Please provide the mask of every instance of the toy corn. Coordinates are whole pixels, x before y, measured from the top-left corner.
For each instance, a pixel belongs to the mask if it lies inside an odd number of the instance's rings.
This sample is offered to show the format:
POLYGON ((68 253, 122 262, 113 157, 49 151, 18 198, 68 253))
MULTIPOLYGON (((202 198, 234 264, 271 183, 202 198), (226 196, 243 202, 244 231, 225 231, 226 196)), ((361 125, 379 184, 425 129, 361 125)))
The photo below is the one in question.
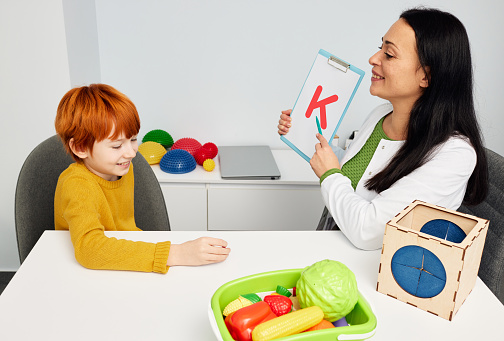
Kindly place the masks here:
POLYGON ((254 303, 258 302, 261 300, 258 295, 254 294, 246 294, 238 297, 238 298, 231 302, 224 308, 223 313, 224 316, 227 316, 232 313, 244 307, 250 306, 254 303))
POLYGON ((252 341, 266 341, 299 333, 321 322, 324 316, 322 309, 317 306, 312 306, 286 314, 263 323, 254 328, 252 332, 252 341))

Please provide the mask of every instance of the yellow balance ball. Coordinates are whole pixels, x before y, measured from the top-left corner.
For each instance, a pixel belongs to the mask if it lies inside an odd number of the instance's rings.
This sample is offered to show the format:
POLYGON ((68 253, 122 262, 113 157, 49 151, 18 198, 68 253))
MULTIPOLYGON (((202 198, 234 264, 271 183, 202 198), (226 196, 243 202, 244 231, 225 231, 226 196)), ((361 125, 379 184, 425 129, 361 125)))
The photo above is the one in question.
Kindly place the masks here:
POLYGON ((151 141, 149 141, 142 143, 138 148, 138 150, 147 161, 150 165, 159 163, 162 158, 166 153, 166 149, 159 143, 151 141))
POLYGON ((211 159, 206 159, 203 163, 203 167, 206 171, 211 172, 215 167, 215 162, 211 159))

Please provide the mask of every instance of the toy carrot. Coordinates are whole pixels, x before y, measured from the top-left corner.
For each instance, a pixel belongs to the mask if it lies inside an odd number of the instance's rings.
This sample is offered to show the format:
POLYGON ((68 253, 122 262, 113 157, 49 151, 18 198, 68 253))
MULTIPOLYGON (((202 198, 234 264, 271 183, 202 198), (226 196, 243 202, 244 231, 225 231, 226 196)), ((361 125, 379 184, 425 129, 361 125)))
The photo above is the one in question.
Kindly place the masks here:
POLYGON ((321 322, 314 326, 306 330, 305 331, 305 332, 319 330, 332 328, 336 328, 335 327, 330 321, 323 319, 321 322))

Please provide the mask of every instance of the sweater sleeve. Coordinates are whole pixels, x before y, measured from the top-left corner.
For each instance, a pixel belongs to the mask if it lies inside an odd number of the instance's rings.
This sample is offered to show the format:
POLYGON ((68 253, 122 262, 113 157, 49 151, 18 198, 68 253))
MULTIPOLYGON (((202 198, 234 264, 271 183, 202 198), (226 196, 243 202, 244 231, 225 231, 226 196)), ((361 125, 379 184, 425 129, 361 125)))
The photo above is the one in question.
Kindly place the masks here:
POLYGON ((105 197, 90 180, 72 177, 65 182, 61 191, 62 217, 68 225, 77 261, 86 268, 95 269, 124 270, 165 273, 169 270, 166 265, 170 248, 170 242, 151 243, 110 238, 104 235, 104 230, 121 230, 116 227, 105 197))
POLYGON ((438 149, 435 155, 426 163, 408 175, 399 180, 388 189, 367 200, 353 190, 350 180, 342 174, 336 173, 330 175, 321 183, 321 190, 325 203, 340 229, 355 246, 362 249, 379 249, 382 245, 385 224, 414 200, 419 200, 451 209, 457 209, 463 200, 468 180, 472 173, 476 164, 476 155, 474 150, 468 142, 460 138, 452 138, 438 149))

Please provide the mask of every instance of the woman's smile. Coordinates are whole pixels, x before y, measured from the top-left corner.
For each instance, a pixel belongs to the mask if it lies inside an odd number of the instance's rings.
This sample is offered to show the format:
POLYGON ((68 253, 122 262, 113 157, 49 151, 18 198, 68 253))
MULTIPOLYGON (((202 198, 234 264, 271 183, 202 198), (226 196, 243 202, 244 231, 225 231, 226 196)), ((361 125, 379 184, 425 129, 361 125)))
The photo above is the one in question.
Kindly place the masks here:
POLYGON ((380 75, 373 71, 372 74, 371 82, 372 80, 373 82, 376 81, 383 80, 384 78, 384 77, 380 75))

